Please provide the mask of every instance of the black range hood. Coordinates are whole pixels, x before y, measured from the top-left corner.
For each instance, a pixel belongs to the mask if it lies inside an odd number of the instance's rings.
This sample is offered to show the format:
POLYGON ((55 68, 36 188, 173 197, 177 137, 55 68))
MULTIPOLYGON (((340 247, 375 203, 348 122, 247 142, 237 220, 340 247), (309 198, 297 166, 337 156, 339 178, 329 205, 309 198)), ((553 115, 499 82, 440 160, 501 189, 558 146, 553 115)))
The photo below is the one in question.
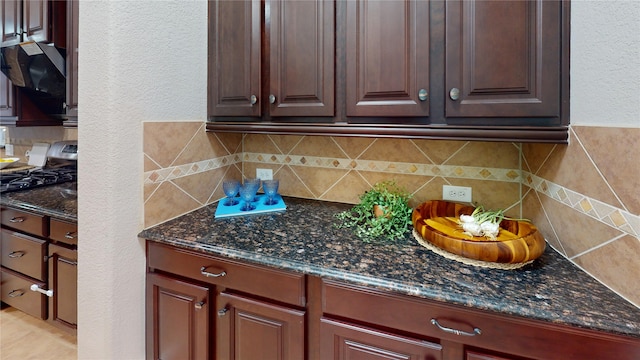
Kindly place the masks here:
POLYGON ((34 42, 25 42, 19 44, 0 48, 0 69, 13 84, 23 89, 34 101, 37 105, 43 107, 43 111, 52 114, 61 114, 62 106, 66 96, 66 85, 64 49, 60 49, 50 44, 34 42))

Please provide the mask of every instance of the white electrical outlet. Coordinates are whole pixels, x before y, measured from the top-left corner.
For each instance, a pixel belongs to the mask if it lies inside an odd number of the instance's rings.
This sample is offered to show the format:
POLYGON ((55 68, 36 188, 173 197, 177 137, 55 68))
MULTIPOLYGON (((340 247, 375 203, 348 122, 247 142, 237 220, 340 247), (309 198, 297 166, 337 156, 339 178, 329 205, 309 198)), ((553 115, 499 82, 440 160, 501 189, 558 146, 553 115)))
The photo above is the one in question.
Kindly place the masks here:
POLYGON ((272 169, 265 169, 257 168, 256 171, 256 177, 262 180, 272 180, 273 178, 273 173, 272 169))
POLYGON ((443 192, 442 196, 443 200, 446 200, 458 202, 465 202, 472 203, 472 188, 470 187, 455 186, 447 185, 443 185, 443 192))
POLYGON ((5 144, 5 155, 10 156, 14 156, 14 148, 12 144, 5 144))

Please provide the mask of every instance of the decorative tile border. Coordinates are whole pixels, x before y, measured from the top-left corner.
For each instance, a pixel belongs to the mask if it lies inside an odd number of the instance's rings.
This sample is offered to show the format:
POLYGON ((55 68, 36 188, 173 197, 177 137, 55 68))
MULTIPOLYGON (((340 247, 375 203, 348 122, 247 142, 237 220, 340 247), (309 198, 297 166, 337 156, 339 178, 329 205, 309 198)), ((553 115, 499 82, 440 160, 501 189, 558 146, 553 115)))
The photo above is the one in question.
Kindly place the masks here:
POLYGON ((517 183, 521 182, 521 172, 516 169, 507 169, 465 166, 393 162, 342 158, 332 158, 298 155, 247 153, 242 153, 243 161, 276 165, 286 165, 362 171, 370 171, 427 176, 440 176, 444 177, 511 182, 517 183))
POLYGON ((577 211, 593 218, 622 232, 636 237, 640 237, 640 216, 628 212, 571 190, 525 171, 523 172, 524 184, 545 195, 577 211))
POLYGON ((296 155, 249 153, 240 153, 218 158, 145 172, 145 184, 152 184, 187 176, 236 163, 245 162, 263 163, 273 165, 285 165, 363 171, 371 171, 396 174, 406 174, 424 176, 439 176, 443 177, 520 183, 522 178, 520 170, 510 169, 479 167, 451 165, 441 165, 412 163, 390 162, 369 160, 330 158, 296 155))
POLYGON ((242 162, 241 154, 232 154, 227 156, 176 166, 171 166, 156 170, 149 171, 144 173, 144 185, 148 184, 161 183, 165 181, 196 174, 242 162))

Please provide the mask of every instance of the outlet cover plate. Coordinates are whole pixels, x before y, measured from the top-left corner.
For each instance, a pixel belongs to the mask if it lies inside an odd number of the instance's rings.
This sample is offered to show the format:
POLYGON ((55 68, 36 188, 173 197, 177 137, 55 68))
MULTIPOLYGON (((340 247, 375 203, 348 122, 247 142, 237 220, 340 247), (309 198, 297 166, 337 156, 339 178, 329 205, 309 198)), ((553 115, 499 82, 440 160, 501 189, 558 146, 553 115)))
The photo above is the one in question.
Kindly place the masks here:
POLYGON ((273 178, 273 173, 272 169, 267 169, 257 168, 256 171, 256 177, 262 180, 272 180, 273 178))
POLYGON ((443 194, 442 196, 443 200, 458 202, 465 202, 472 203, 472 188, 470 187, 443 185, 443 194))

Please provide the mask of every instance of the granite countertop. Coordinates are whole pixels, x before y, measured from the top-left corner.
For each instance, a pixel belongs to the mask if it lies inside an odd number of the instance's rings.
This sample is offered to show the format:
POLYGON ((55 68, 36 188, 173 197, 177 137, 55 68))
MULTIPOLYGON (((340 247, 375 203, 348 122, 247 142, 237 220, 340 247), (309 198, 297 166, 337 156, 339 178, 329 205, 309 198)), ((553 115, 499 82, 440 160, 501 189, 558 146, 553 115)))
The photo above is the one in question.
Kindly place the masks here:
POLYGON ((352 207, 346 204, 291 198, 284 198, 288 209, 284 212, 214 219, 216 204, 204 207, 175 219, 142 231, 139 236, 146 239, 179 247, 331 279, 336 279, 422 298, 510 315, 626 335, 640 338, 640 309, 625 300, 582 271, 548 246, 540 258, 531 264, 516 270, 500 270, 480 268, 452 261, 435 254, 418 244, 410 234, 394 244, 378 244, 366 243, 355 237, 350 229, 335 229, 334 214, 352 207))
POLYGON ((37 213, 55 218, 72 222, 77 222, 77 182, 69 182, 60 184, 46 186, 20 191, 4 193, 0 196, 0 205, 5 206, 9 206, 13 208, 37 213))

